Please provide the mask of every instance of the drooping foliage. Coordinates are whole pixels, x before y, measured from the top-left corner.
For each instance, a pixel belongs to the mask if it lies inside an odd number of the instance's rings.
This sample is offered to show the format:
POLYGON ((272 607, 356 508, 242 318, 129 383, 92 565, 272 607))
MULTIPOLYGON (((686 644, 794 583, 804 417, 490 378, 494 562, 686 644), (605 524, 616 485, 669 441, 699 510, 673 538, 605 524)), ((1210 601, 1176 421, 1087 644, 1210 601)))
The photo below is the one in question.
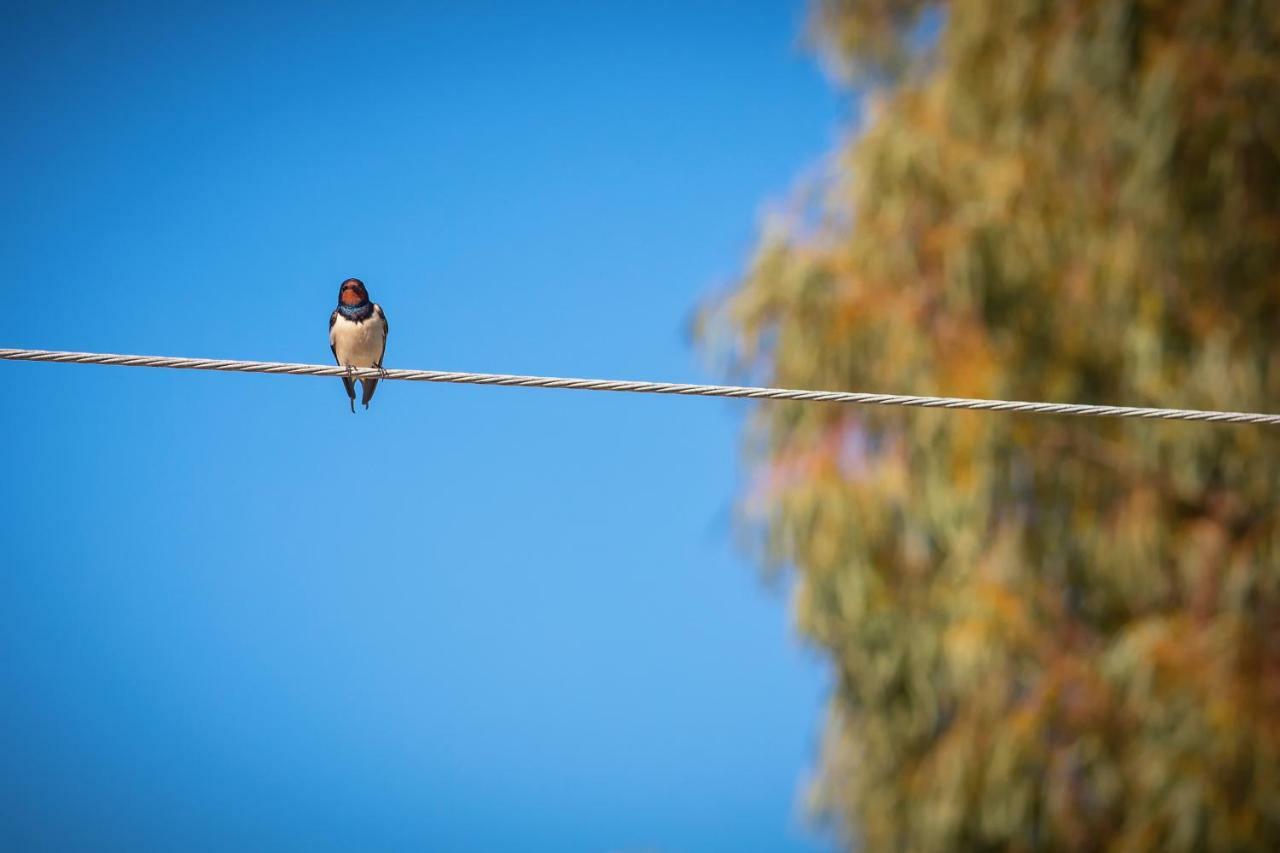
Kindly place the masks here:
MULTIPOLYGON (((768 403, 756 411, 748 508, 757 513, 770 556, 798 573, 795 614, 801 632, 828 652, 836 674, 816 798, 865 849, 1280 849, 1280 429, 768 403)), ((865 122, 833 160, 816 215, 766 234, 751 269, 714 315, 731 329, 739 366, 764 382, 793 387, 1262 411, 1280 411, 1280 3, 1263 0, 957 0, 824 0, 813 14, 817 40, 865 96, 865 122)))

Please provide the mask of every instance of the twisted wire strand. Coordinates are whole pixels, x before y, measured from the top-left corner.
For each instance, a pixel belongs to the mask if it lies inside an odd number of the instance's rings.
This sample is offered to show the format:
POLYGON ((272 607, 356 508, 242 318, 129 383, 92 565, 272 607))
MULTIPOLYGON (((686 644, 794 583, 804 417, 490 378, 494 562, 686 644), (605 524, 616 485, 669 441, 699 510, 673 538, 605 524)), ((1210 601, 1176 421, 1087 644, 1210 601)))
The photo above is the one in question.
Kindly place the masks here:
POLYGON ((1145 407, 1137 407, 849 392, 678 383, 419 370, 361 368, 291 363, 0 348, 0 359, 23 361, 104 365, 330 377, 367 378, 446 383, 739 398, 765 399, 972 410, 1033 414, 1152 419, 1280 426, 1280 414, 1145 407))

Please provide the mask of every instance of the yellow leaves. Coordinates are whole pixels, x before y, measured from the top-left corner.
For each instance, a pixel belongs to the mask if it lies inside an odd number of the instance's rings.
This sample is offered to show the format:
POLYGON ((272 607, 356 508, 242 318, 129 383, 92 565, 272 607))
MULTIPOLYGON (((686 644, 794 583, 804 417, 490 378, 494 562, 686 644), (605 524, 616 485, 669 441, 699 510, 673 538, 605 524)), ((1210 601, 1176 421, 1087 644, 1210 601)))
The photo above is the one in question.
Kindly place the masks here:
POLYGON ((824 54, 840 77, 850 84, 871 75, 900 75, 910 64, 910 51, 905 41, 909 27, 925 9, 940 4, 939 0, 818 0, 813 5, 811 28, 814 39, 828 51, 824 54))
POLYGON ((982 187, 984 191, 983 197, 986 207, 984 211, 987 217, 998 219, 1009 216, 1015 212, 1019 198, 1025 190, 1029 170, 1026 155, 1017 150, 996 158, 987 157, 984 162, 982 187))
POLYGON ((1037 616, 1031 611, 1032 604, 1003 582, 988 578, 992 575, 1010 574, 994 555, 988 555, 981 573, 962 582, 944 585, 934 593, 937 611, 949 614, 950 618, 943 634, 942 650, 949 678, 955 685, 972 685, 989 684, 993 694, 1002 704, 1006 695, 1008 681, 1029 662, 1050 651, 1037 623, 1037 616))

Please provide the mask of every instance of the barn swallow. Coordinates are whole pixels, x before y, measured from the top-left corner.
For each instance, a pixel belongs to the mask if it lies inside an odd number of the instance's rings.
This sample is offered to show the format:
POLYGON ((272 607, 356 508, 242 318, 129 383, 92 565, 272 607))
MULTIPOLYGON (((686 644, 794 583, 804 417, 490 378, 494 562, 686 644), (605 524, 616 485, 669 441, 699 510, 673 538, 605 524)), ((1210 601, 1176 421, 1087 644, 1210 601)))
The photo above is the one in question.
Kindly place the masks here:
MULTIPOLYGON (((331 349, 338 364, 350 368, 382 368, 389 326, 380 305, 370 302, 365 286, 360 280, 352 278, 341 283, 337 307, 330 316, 329 333, 331 349)), ((362 403, 367 410, 379 379, 362 379, 362 403)), ((354 379, 342 377, 343 384, 350 401, 351 411, 355 413, 355 400, 354 379)))

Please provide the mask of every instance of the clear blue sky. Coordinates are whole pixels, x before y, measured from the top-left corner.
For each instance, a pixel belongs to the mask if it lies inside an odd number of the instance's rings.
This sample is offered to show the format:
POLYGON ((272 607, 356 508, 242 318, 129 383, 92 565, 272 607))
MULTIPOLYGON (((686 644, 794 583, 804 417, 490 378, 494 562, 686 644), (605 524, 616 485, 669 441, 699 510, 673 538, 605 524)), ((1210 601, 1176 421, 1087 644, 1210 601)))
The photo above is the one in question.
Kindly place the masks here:
MULTIPOLYGON (((1 847, 26 850, 271 849, 820 850, 826 841, 803 828, 798 801, 817 747, 826 679, 821 661, 793 637, 785 589, 770 588, 731 541, 743 408, 722 401, 384 383, 369 412, 351 416, 338 380, 3 363, 0 541, 1 847)), ((6 295, 0 345, 327 363, 327 319, 343 277, 362 277, 391 320, 387 366, 707 381, 685 331, 691 310, 746 263, 762 209, 833 144, 843 107, 799 44, 800 2, 339 4, 6 4, 0 35, 0 191, 6 295)))

